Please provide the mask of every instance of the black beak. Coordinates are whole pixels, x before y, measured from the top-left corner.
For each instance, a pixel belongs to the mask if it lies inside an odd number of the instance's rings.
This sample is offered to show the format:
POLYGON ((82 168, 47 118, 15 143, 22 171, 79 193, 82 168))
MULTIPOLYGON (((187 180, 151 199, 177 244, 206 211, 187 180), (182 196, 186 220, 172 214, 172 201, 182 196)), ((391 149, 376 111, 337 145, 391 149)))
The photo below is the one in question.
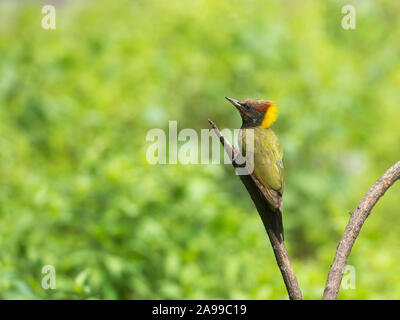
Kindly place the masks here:
POLYGON ((242 106, 238 100, 227 97, 224 97, 229 101, 240 111, 242 106))

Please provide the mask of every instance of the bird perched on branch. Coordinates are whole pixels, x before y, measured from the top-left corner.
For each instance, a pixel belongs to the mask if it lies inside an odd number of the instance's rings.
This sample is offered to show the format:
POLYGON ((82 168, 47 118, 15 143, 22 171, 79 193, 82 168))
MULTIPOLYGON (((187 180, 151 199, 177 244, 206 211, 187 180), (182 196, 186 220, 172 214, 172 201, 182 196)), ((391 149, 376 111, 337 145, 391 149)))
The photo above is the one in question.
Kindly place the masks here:
POLYGON ((282 197, 284 189, 284 169, 282 160, 283 154, 281 146, 277 137, 270 127, 275 121, 279 113, 278 106, 271 101, 256 99, 251 99, 240 101, 226 97, 238 110, 242 118, 241 135, 241 151, 243 156, 248 160, 251 156, 254 162, 254 169, 253 174, 265 190, 263 194, 266 201, 266 213, 272 229, 279 240, 283 240, 282 209, 282 197), (246 136, 249 136, 249 130, 253 130, 254 138, 254 146, 253 150, 246 150, 246 136))

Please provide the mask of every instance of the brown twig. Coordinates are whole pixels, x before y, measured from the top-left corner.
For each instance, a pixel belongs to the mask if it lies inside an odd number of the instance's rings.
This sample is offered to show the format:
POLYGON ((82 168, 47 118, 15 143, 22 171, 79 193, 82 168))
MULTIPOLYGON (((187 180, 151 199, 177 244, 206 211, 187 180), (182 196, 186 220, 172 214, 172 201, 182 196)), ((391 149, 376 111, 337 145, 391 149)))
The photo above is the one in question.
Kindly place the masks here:
MULTIPOLYGON (((246 175, 239 175, 242 182, 244 184, 258 211, 270 240, 276 260, 288 292, 289 298, 292 300, 302 300, 302 295, 295 275, 283 240, 279 239, 273 231, 271 224, 271 219, 269 211, 267 207, 268 203, 266 200, 266 191, 253 174, 246 175)), ((242 156, 223 136, 213 121, 208 120, 218 137, 225 150, 230 158, 235 169, 239 167, 239 164, 245 163, 242 156)))
POLYGON ((361 200, 357 207, 353 212, 351 216, 348 224, 340 241, 332 264, 328 276, 323 296, 323 300, 333 300, 337 298, 344 271, 349 255, 363 224, 369 215, 374 206, 377 202, 394 183, 396 181, 400 178, 400 161, 393 166, 383 175, 378 179, 361 200))

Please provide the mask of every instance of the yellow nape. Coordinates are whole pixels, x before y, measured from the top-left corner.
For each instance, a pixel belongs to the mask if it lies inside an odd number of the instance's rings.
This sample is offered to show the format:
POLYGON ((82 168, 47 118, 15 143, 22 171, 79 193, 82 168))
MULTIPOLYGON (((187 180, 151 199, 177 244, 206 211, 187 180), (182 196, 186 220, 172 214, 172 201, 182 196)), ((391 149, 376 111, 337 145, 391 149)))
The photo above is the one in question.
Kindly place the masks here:
POLYGON ((278 116, 279 111, 278 108, 280 107, 274 104, 271 104, 265 113, 264 119, 260 126, 260 128, 269 128, 276 120, 278 116))

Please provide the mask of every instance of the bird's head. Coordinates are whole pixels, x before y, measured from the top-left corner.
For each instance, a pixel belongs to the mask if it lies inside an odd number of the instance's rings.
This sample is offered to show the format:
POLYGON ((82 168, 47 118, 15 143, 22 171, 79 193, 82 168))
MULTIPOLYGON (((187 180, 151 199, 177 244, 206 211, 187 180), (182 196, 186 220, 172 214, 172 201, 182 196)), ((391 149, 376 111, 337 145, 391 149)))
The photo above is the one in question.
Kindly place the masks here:
POLYGON ((267 100, 255 99, 248 99, 240 101, 227 97, 225 98, 232 103, 236 107, 240 113, 242 120, 242 128, 249 128, 254 127, 269 128, 275 121, 279 113, 278 106, 271 101, 267 100))

